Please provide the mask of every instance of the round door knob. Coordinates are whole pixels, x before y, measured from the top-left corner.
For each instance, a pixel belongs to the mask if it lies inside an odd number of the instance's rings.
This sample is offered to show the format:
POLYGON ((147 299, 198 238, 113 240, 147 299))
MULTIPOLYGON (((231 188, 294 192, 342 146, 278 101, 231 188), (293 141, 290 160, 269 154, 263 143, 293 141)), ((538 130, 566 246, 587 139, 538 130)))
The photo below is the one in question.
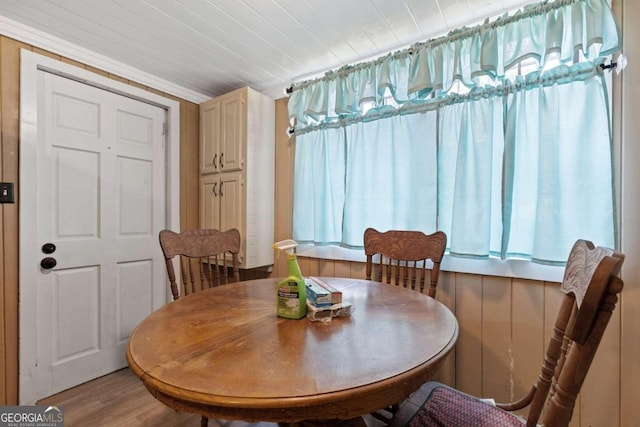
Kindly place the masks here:
POLYGON ((54 253, 56 249, 56 245, 52 243, 45 243, 42 247, 41 249, 44 254, 49 254, 54 253))
POLYGON ((40 264, 43 269, 50 269, 54 268, 57 264, 57 262, 55 258, 49 257, 45 257, 47 258, 42 259, 40 264))

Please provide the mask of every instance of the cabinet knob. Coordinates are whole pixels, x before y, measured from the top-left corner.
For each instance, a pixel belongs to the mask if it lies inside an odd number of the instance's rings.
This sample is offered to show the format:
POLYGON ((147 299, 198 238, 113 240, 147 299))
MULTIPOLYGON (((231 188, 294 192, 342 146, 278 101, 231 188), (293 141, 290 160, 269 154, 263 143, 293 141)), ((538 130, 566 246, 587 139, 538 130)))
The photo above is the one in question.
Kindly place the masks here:
POLYGON ((212 161, 214 169, 217 169, 217 153, 216 153, 213 158, 213 163, 212 161))
POLYGON ((217 196, 217 183, 216 181, 213 185, 212 192, 214 196, 217 196))
POLYGON ((224 156, 224 153, 221 153, 220 158, 220 168, 222 169, 224 166, 223 160, 224 156))
POLYGON ((223 180, 220 184, 220 197, 224 196, 223 195, 223 186, 224 182, 223 180))

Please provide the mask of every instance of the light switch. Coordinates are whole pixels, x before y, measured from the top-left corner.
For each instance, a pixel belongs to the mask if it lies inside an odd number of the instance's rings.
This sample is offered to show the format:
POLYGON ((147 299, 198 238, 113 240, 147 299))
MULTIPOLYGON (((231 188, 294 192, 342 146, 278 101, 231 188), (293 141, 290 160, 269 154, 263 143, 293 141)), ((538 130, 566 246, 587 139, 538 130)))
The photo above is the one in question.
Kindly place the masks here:
POLYGON ((0 182, 0 203, 14 203, 14 183, 8 183, 0 182))

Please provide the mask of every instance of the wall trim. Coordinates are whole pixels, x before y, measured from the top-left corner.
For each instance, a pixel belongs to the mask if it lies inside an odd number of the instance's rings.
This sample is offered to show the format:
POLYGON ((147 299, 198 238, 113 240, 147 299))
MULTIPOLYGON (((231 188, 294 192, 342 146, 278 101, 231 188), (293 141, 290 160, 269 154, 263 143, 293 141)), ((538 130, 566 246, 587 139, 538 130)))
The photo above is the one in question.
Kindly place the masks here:
POLYGON ((169 81, 92 51, 5 17, 0 15, 0 34, 4 35, 34 46, 116 75, 121 77, 166 93, 198 104, 211 98, 210 95, 200 93, 175 84, 169 81))

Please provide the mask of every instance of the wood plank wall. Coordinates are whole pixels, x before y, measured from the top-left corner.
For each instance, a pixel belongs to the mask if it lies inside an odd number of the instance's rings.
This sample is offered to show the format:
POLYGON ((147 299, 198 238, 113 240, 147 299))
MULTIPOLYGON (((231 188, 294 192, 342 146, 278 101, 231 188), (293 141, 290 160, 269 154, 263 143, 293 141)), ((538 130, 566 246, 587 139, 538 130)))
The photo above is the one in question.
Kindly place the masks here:
MULTIPOLYGON (((14 182, 16 186, 16 202, 19 196, 19 100, 20 49, 26 49, 79 67, 116 80, 180 102, 180 181, 181 198, 180 203, 181 225, 182 229, 198 227, 198 135, 199 109, 198 105, 119 77, 0 35, 0 178, 2 182, 14 182)), ((18 401, 18 250, 18 236, 19 204, 0 204, 0 405, 15 405, 18 401)))

